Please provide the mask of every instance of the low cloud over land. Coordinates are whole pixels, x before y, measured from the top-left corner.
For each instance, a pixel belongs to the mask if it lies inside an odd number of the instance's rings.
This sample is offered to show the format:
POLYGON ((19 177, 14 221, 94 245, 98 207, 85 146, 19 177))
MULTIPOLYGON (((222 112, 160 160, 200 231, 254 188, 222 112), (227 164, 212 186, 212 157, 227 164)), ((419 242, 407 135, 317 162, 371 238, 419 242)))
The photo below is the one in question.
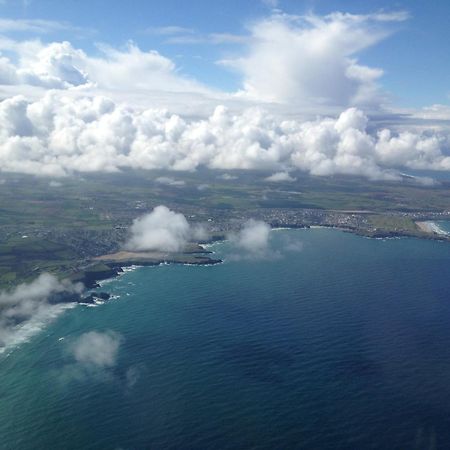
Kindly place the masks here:
POLYGON ((125 245, 126 250, 139 251, 153 251, 176 252, 182 251, 190 240, 196 240, 205 238, 205 232, 200 226, 191 226, 183 214, 172 211, 165 206, 161 205, 154 208, 152 212, 139 218, 135 219, 130 229, 131 236, 125 245))

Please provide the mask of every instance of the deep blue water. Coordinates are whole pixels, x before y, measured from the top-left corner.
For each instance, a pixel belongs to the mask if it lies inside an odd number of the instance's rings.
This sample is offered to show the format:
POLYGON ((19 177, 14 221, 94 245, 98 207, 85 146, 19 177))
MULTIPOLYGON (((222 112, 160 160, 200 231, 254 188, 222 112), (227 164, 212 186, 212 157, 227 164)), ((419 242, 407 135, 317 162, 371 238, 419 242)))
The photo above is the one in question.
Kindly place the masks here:
POLYGON ((214 247, 227 261, 215 267, 169 266, 143 268, 127 273, 104 287, 121 297, 96 308, 78 307, 65 313, 47 329, 0 361, 0 449, 333 449, 441 449, 450 448, 450 244, 412 239, 372 240, 332 230, 316 229, 272 232, 272 246, 280 252, 277 258, 254 260, 236 258, 227 243, 214 247), (68 348, 83 332, 112 330, 122 336, 116 366, 102 371, 79 374, 68 348), (302 241, 302 251, 289 251, 293 243, 302 241))

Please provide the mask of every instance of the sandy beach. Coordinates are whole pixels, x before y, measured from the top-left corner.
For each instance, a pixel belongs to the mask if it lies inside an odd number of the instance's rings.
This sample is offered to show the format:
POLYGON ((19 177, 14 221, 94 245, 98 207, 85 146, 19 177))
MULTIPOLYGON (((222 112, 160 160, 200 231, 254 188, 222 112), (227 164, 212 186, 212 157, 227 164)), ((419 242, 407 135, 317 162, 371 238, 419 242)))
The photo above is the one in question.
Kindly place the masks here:
POLYGON ((419 221, 415 223, 419 228, 422 231, 428 233, 433 233, 441 235, 448 235, 448 233, 440 228, 435 222, 431 221, 419 221))

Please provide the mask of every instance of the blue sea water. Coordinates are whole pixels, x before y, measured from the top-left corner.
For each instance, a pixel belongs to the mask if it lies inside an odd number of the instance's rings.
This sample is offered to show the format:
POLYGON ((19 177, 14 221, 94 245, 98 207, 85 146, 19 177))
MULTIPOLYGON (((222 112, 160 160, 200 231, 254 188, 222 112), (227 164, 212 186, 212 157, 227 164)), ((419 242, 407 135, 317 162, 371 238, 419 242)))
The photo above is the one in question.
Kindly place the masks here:
POLYGON ((450 246, 446 243, 412 239, 374 240, 326 229, 272 231, 273 257, 256 259, 244 258, 226 243, 213 246, 226 263, 210 267, 170 265, 142 268, 128 273, 102 287, 120 297, 96 308, 78 307, 63 314, 45 330, 0 360, 0 449, 441 449, 450 448, 450 246), (116 365, 100 370, 82 371, 70 352, 70 346, 81 334, 91 331, 112 331, 121 337, 116 365))
POLYGON ((437 221, 437 225, 445 232, 450 233, 450 222, 446 221, 437 221))

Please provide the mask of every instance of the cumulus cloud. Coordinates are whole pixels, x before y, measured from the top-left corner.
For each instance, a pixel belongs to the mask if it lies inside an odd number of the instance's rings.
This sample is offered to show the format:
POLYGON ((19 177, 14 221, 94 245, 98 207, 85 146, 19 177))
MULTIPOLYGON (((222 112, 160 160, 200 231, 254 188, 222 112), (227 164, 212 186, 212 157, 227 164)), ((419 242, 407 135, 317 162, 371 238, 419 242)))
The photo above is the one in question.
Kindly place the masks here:
POLYGON ((386 128, 368 132, 369 119, 360 109, 349 108, 336 117, 319 118, 313 121, 286 120, 282 117, 272 115, 260 108, 250 108, 236 114, 219 105, 208 118, 191 120, 157 109, 134 110, 115 103, 103 96, 73 98, 52 91, 34 103, 19 95, 0 102, 0 170, 54 176, 62 176, 75 172, 113 172, 125 168, 182 170, 194 170, 200 167, 225 170, 240 169, 260 169, 281 172, 297 169, 316 175, 349 174, 363 176, 373 179, 401 179, 390 169, 401 168, 440 170, 450 170, 449 135, 446 129, 418 132, 407 130, 394 131, 386 128))
POLYGON ((291 176, 288 172, 277 172, 265 178, 266 181, 273 182, 291 182, 296 181, 296 178, 291 176))
POLYGON ((59 380, 65 383, 75 381, 120 382, 115 369, 116 369, 120 347, 124 339, 121 335, 111 330, 101 332, 99 331, 90 331, 82 334, 73 340, 69 340, 69 344, 64 346, 66 358, 70 361, 58 371, 59 380))
POLYGON ((244 223, 239 231, 229 233, 228 238, 232 246, 232 250, 229 255, 230 259, 246 260, 257 260, 261 259, 268 260, 276 260, 283 257, 289 253, 297 253, 303 251, 303 242, 296 237, 285 234, 277 237, 275 246, 272 237, 272 228, 267 222, 251 219, 244 223))
POLYGON ((238 178, 237 176, 226 173, 219 176, 218 177, 218 178, 223 180, 228 181, 236 180, 238 178))
POLYGON ((186 183, 182 180, 177 180, 171 177, 157 177, 155 180, 157 183, 170 186, 184 186, 185 184, 186 183))
POLYGON ((332 105, 342 107, 365 104, 379 104, 384 96, 380 94, 377 82, 384 72, 380 69, 366 66, 359 63, 356 57, 360 52, 378 43, 390 34, 387 24, 391 22, 400 22, 407 19, 407 14, 400 12, 364 15, 336 13, 325 16, 310 15, 302 16, 291 16, 278 11, 270 17, 256 22, 250 27, 251 40, 247 52, 238 58, 221 61, 242 73, 244 81, 244 95, 262 100, 293 103, 304 105, 332 105))
POLYGON ((21 56, 20 67, 17 72, 18 80, 23 83, 48 88, 57 88, 61 89, 85 85, 90 81, 87 73, 82 69, 85 64, 86 54, 80 50, 74 49, 69 42, 62 42, 60 43, 54 43, 42 47, 35 55, 34 53, 24 54, 21 56))
POLYGON ((41 328, 42 324, 57 316, 65 308, 60 302, 70 301, 80 295, 83 289, 83 285, 79 283, 74 284, 67 280, 61 281, 51 274, 45 273, 30 283, 24 283, 9 291, 0 291, 0 352, 13 345, 25 340, 32 334, 41 328))
POLYGON ((118 353, 122 337, 118 334, 111 331, 103 332, 91 331, 83 334, 70 346, 70 351, 74 359, 77 363, 90 369, 105 369, 114 367, 116 365, 118 353))
POLYGON ((150 92, 155 97, 160 93, 168 92, 175 93, 213 94, 213 90, 181 74, 173 61, 154 50, 144 52, 134 43, 130 41, 122 49, 104 45, 98 45, 99 54, 94 57, 75 47, 68 41, 44 43, 37 39, 25 41, 20 41, 0 36, 0 51, 5 51, 14 57, 0 56, 0 85, 17 85, 16 92, 23 92, 25 85, 49 89, 57 89, 77 91, 106 91, 113 95, 124 98, 133 94, 143 95, 147 98, 150 92))
POLYGON ((86 58, 86 70, 91 76, 92 80, 101 87, 109 89, 123 89, 127 90, 134 89, 157 91, 186 92, 194 92, 203 93, 210 92, 207 88, 192 80, 179 74, 176 65, 169 59, 154 50, 146 52, 142 51, 135 43, 129 42, 125 49, 120 50, 107 46, 101 46, 102 56, 98 58, 86 58))
POLYGON ((151 251, 178 252, 183 250, 190 240, 201 240, 205 238, 205 232, 203 228, 199 226, 191 226, 183 214, 174 212, 165 206, 161 205, 154 208, 152 212, 139 218, 135 219, 130 229, 131 236, 125 245, 126 249, 134 251, 151 251))
MULTIPOLYGON (((360 52, 381 41, 393 31, 393 25, 408 19, 403 11, 362 15, 335 13, 325 16, 310 15, 295 17, 275 11, 271 16, 254 23, 250 28, 247 54, 228 62, 243 74, 244 86, 240 97, 216 92, 181 74, 173 61, 155 51, 144 51, 132 42, 121 48, 99 45, 97 56, 92 56, 68 42, 43 43, 38 39, 21 41, 0 36, 0 83, 3 94, 20 91, 28 96, 11 96, 0 102, 0 171, 20 172, 58 177, 77 172, 114 172, 126 168, 184 170, 195 170, 200 167, 223 170, 244 169, 269 170, 274 173, 268 181, 287 181, 288 171, 298 169, 317 175, 348 174, 377 179, 401 179, 396 171, 406 169, 450 170, 448 126, 419 130, 412 127, 377 129, 364 113, 351 105, 377 107, 382 99, 377 83, 383 71, 360 64, 356 59, 360 52), (266 103, 267 107, 278 113, 275 117, 259 107, 248 107, 250 99, 289 103, 295 107, 313 104, 334 113, 328 117, 321 116, 314 120, 287 120, 284 114, 286 106, 266 103), (155 107, 166 102, 168 93, 183 106, 183 114, 177 115, 155 107), (219 98, 232 107, 216 106, 219 98)), ((42 22, 0 22, 0 29, 46 27, 55 29, 58 25, 42 22)), ((449 118, 448 108, 436 105, 422 111, 415 119, 449 118)), ((164 35, 188 33, 192 31, 171 26, 152 31, 164 35)), ((175 186, 179 183, 164 176, 159 182, 175 186)))
MULTIPOLYGON (((403 12, 379 13, 364 15, 334 13, 326 16, 308 15, 300 17, 287 15, 274 8, 273 15, 253 23, 246 36, 227 33, 198 34, 195 30, 176 26, 151 28, 146 31, 166 37, 177 42, 234 43, 247 50, 238 57, 221 62, 241 72, 243 79, 243 87, 237 96, 215 90, 183 74, 173 61, 155 50, 143 51, 136 43, 129 41, 125 46, 117 48, 102 44, 97 46, 99 51, 93 57, 67 41, 46 43, 38 39, 20 41, 0 36, 0 51, 5 51, 11 58, 2 55, 0 61, 0 85, 17 85, 16 93, 24 93, 24 85, 50 89, 68 89, 72 91, 106 92, 115 99, 135 103, 142 99, 156 101, 170 93, 184 96, 181 103, 191 109, 192 99, 200 105, 221 99, 240 98, 295 104, 346 108, 353 105, 379 105, 385 96, 380 94, 377 81, 383 75, 383 70, 360 64, 356 59, 359 53, 382 40, 393 31, 389 24, 406 20, 408 16, 403 12)), ((0 24, 0 30, 12 31, 21 29, 40 33, 68 28, 68 24, 46 21, 4 20, 0 24)), ((267 5, 275 8, 278 2, 268 1, 267 5)))
POLYGON ((238 249, 245 252, 244 257, 261 257, 266 255, 269 247, 269 240, 271 228, 268 224, 262 221, 251 219, 245 223, 239 232, 231 234, 229 238, 233 245, 238 249))

